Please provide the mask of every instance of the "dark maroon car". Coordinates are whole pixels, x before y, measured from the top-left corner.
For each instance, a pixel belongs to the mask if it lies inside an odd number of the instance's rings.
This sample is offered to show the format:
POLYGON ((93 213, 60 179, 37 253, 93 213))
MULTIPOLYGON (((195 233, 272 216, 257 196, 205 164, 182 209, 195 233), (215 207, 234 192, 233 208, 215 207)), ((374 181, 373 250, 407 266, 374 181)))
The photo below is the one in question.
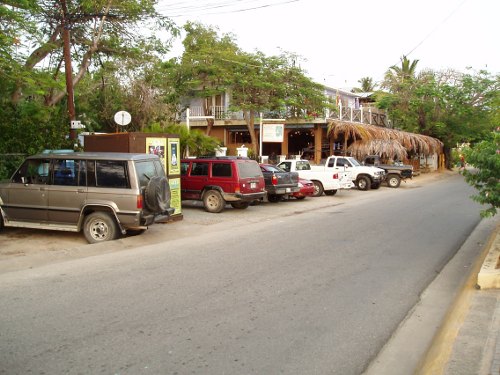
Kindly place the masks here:
POLYGON ((293 197, 300 200, 304 199, 308 196, 313 196, 315 192, 314 184, 312 181, 305 179, 299 178, 299 182, 298 185, 300 189, 299 191, 290 195, 290 197, 293 197))

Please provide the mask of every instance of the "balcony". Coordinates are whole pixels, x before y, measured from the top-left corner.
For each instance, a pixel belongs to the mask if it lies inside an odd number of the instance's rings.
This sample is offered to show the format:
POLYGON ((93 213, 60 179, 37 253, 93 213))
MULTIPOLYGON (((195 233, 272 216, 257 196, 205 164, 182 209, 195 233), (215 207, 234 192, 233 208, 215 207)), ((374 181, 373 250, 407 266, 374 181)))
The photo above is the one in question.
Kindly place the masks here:
MULTIPOLYGON (((334 119, 342 121, 354 122, 387 127, 388 125, 388 117, 386 112, 377 108, 367 107, 354 108, 352 107, 346 107, 339 105, 336 112, 332 112, 324 119, 326 123, 330 119, 334 119)), ((244 120, 243 112, 239 111, 235 112, 229 111, 223 106, 213 106, 209 107, 208 113, 205 114, 202 106, 192 106, 190 109, 190 117, 205 116, 214 116, 215 120, 244 120)), ((186 114, 184 111, 181 116, 182 121, 186 121, 186 114)), ((265 114, 264 117, 274 118, 273 116, 265 114)), ((191 121, 195 120, 190 118, 191 121)), ((316 120, 320 120, 317 117, 316 120)))

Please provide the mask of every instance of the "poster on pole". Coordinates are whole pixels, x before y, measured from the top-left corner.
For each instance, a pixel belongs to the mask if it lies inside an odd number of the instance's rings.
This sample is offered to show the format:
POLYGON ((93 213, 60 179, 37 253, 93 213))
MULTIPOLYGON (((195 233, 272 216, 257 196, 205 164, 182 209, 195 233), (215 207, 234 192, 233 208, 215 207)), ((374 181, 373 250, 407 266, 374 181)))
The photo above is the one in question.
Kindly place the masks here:
POLYGON ((262 139, 263 142, 276 142, 281 143, 283 142, 284 134, 284 124, 263 124, 263 128, 262 139))
POLYGON ((168 138, 168 156, 169 154, 168 163, 168 175, 175 175, 180 174, 180 160, 179 158, 180 154, 179 145, 180 141, 179 138, 168 138))
POLYGON ((166 164, 165 160, 166 150, 166 138, 155 138, 151 137, 151 138, 147 137, 146 140, 146 153, 158 155, 166 172, 166 164))

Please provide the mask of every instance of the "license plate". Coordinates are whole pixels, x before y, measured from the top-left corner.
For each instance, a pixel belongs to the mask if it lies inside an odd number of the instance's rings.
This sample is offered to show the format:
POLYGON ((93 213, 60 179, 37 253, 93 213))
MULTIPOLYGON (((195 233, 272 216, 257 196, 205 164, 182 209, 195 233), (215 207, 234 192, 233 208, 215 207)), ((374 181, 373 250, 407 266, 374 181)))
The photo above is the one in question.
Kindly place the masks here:
POLYGON ((253 182, 250 183, 250 188, 253 189, 257 188, 257 183, 253 182))
POLYGON ((291 192, 291 188, 286 188, 286 193, 290 193, 291 192))

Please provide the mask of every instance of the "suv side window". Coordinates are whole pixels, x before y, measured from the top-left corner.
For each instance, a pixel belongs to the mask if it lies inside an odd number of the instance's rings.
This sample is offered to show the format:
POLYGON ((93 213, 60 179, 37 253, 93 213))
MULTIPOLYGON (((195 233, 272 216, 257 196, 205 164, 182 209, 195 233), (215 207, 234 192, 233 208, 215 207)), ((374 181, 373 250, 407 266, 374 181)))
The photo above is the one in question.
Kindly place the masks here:
POLYGON ((83 176, 80 172, 81 166, 85 165, 79 163, 82 161, 70 159, 60 159, 58 160, 54 160, 53 165, 53 174, 54 172, 53 183, 54 185, 73 186, 85 185, 85 168, 83 168, 83 176))
POLYGON ((50 161, 47 159, 30 159, 25 161, 12 178, 12 182, 17 183, 40 184, 49 184, 49 179, 50 161))
POLYGON ((232 175, 232 167, 230 163, 217 163, 215 161, 212 165, 212 176, 215 177, 231 177, 232 175))
POLYGON ((192 176, 208 176, 208 166, 209 166, 208 162, 196 162, 192 164, 191 175, 192 176))
POLYGON ((129 188, 128 180, 128 176, 127 169, 125 161, 105 160, 97 160, 95 163, 95 169, 96 187, 123 188, 129 188))

